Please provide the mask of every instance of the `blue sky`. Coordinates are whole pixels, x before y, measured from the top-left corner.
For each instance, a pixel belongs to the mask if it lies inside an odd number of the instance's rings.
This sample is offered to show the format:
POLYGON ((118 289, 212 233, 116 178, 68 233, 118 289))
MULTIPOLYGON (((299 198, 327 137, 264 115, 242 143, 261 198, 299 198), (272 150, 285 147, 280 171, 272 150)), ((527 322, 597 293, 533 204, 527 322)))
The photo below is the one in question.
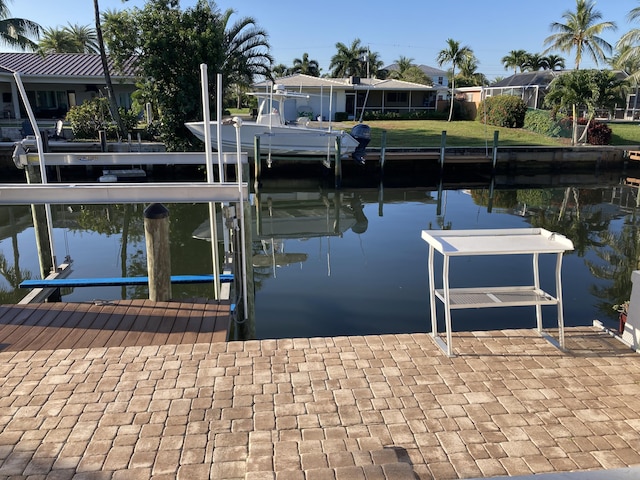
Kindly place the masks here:
MULTIPOLYGON (((259 26, 267 30, 276 62, 291 66, 294 58, 301 58, 305 52, 320 64, 323 73, 328 73, 330 60, 336 51, 335 45, 338 41, 348 45, 357 38, 372 51, 378 52, 385 65, 392 63, 402 56, 413 58, 414 63, 438 67, 436 59, 438 52, 446 47, 446 39, 451 38, 472 48, 480 63, 478 70, 490 79, 511 74, 502 65, 501 60, 510 50, 521 49, 534 53, 543 52, 543 40, 552 33, 549 26, 553 21, 563 22, 562 13, 575 9, 575 0, 540 0, 533 2, 506 0, 406 1, 400 2, 373 0, 366 1, 328 0, 313 2, 285 0, 219 0, 215 3, 221 11, 232 7, 237 13, 231 19, 248 16, 255 18, 259 26)), ((68 23, 86 25, 93 23, 93 0, 8 0, 11 17, 28 18, 46 27, 64 26, 68 23)), ((602 13, 603 20, 616 22, 618 29, 602 36, 613 45, 625 31, 640 25, 630 25, 626 18, 629 11, 640 6, 640 0, 596 0, 596 9, 602 13)), ((144 6, 144 0, 99 0, 101 10, 140 7, 144 6)), ((568 68, 574 67, 574 56, 564 54, 568 68)), ((186 8, 194 4, 195 0, 181 0, 181 7, 186 8)), ((592 62, 584 57, 581 68, 593 67, 592 62)), ((0 50, 9 51, 7 47, 0 46, 0 50)))

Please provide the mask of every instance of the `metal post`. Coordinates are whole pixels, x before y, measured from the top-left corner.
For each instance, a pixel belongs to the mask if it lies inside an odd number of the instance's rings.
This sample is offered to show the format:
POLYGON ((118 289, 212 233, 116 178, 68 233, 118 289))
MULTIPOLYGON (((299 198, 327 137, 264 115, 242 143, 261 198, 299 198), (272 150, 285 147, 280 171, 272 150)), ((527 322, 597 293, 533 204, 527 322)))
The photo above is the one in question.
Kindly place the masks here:
POLYGON ((498 143, 499 131, 496 130, 494 133, 493 144, 493 148, 492 167, 492 171, 495 172, 497 161, 498 143))
POLYGON ((381 175, 383 175, 384 171, 385 158, 386 148, 386 138, 387 132, 386 130, 382 130, 381 142, 380 155, 380 165, 381 175))
POLYGON ((157 203, 153 203, 144 210, 144 222, 146 246, 149 289, 149 299, 152 301, 169 301, 171 298, 171 267, 170 252, 169 229, 169 211, 164 205, 157 203))
POLYGON ((107 152, 107 144, 106 131, 102 130, 101 130, 97 133, 99 133, 99 139, 101 150, 101 152, 107 152))
POLYGON ((255 181, 258 183, 261 175, 261 164, 260 141, 260 136, 256 135, 254 139, 254 167, 255 181))
POLYGON ((442 131, 441 141, 440 154, 440 166, 441 174, 444 168, 445 157, 446 143, 446 131, 442 131))
POLYGON ((336 135, 335 144, 335 188, 337 189, 341 187, 342 174, 341 155, 341 151, 340 138, 336 135))

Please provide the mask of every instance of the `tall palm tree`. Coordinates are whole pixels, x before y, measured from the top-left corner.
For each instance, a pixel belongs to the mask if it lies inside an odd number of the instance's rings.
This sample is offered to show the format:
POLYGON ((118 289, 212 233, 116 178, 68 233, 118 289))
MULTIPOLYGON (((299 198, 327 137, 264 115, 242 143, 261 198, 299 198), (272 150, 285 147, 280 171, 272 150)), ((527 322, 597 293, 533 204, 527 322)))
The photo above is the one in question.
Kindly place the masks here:
POLYGON ((116 124, 119 134, 122 138, 126 138, 128 132, 127 132, 119 112, 111 79, 105 45, 103 37, 100 16, 100 12, 98 0, 93 0, 96 37, 99 49, 107 93, 111 115, 116 124))
POLYGON ((522 73, 524 63, 526 62, 528 53, 524 50, 520 49, 521 50, 511 50, 507 55, 502 58, 501 62, 503 63, 505 70, 512 68, 514 69, 514 74, 517 74, 518 67, 522 73))
MULTIPOLYGON (((619 53, 618 58, 615 60, 618 65, 627 64, 633 65, 639 67, 633 69, 625 70, 635 82, 640 80, 640 62, 637 60, 640 59, 640 28, 633 28, 623 35, 616 44, 616 48, 619 53)), ((640 7, 636 7, 627 14, 627 21, 632 22, 640 20, 640 7)))
POLYGON ((368 48, 360 45, 360 39, 356 38, 349 47, 340 42, 336 43, 337 53, 331 59, 329 67, 332 71, 332 77, 366 76, 366 64, 363 65, 363 59, 368 58, 369 53, 368 48))
POLYGON ((471 48, 467 46, 460 46, 460 43, 450 38, 447 41, 447 47, 438 53, 437 60, 439 67, 449 62, 452 66, 451 85, 451 101, 448 121, 450 122, 453 117, 453 109, 455 90, 455 85, 456 67, 461 65, 468 57, 474 56, 471 48))
POLYGON ((320 77, 320 69, 319 64, 317 60, 309 59, 309 54, 305 52, 302 57, 302 59, 296 57, 293 61, 293 67, 292 71, 295 73, 299 73, 308 75, 316 77, 320 77))
POLYGON ((603 15, 595 9, 595 0, 576 0, 576 11, 566 11, 562 16, 567 23, 553 22, 550 27, 552 31, 559 32, 549 36, 544 40, 544 44, 550 46, 543 53, 547 53, 554 48, 569 54, 574 48, 576 50, 575 61, 576 69, 580 68, 582 57, 585 52, 592 58, 596 65, 606 58, 606 54, 612 52, 612 46, 599 35, 608 30, 613 30, 617 28, 615 22, 601 21, 603 15))
POLYGON ((242 17, 233 24, 229 25, 230 16, 236 12, 232 9, 227 9, 222 16, 222 24, 224 28, 224 45, 225 59, 222 66, 223 77, 228 80, 229 84, 236 84, 240 86, 247 86, 253 83, 255 76, 263 76, 271 79, 271 69, 275 59, 268 53, 270 46, 268 42, 268 35, 265 30, 257 26, 256 20, 251 17, 242 17))
POLYGON ((25 19, 9 17, 10 13, 6 1, 0 0, 0 43, 12 47, 24 50, 36 51, 39 45, 33 40, 38 38, 42 29, 40 25, 35 22, 25 19))

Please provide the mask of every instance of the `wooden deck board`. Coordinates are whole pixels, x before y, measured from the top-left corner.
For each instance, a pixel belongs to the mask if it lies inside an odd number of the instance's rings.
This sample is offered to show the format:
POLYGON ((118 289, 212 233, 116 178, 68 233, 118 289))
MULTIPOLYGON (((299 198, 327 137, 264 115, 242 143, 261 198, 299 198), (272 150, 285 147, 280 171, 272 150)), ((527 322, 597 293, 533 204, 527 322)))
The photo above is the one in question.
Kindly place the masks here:
POLYGON ((161 345, 187 343, 210 343, 214 341, 226 342, 229 323, 229 304, 212 301, 205 303, 167 302, 152 302, 148 300, 123 300, 104 303, 54 303, 0 306, 0 351, 50 350, 80 348, 161 345))

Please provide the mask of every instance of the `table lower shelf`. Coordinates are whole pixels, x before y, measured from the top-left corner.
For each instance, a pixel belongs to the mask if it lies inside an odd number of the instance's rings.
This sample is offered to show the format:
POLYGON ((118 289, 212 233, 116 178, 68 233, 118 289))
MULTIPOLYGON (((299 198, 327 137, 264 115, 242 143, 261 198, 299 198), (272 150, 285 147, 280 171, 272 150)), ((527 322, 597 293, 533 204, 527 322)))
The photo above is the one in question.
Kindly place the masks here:
MULTIPOLYGON (((449 309, 476 308, 508 307, 519 306, 552 305, 557 305, 559 302, 557 298, 542 290, 533 286, 519 286, 515 287, 489 287, 467 288, 453 288, 449 289, 449 309)), ((435 292, 436 296, 445 304, 444 289, 437 289, 435 292)))

